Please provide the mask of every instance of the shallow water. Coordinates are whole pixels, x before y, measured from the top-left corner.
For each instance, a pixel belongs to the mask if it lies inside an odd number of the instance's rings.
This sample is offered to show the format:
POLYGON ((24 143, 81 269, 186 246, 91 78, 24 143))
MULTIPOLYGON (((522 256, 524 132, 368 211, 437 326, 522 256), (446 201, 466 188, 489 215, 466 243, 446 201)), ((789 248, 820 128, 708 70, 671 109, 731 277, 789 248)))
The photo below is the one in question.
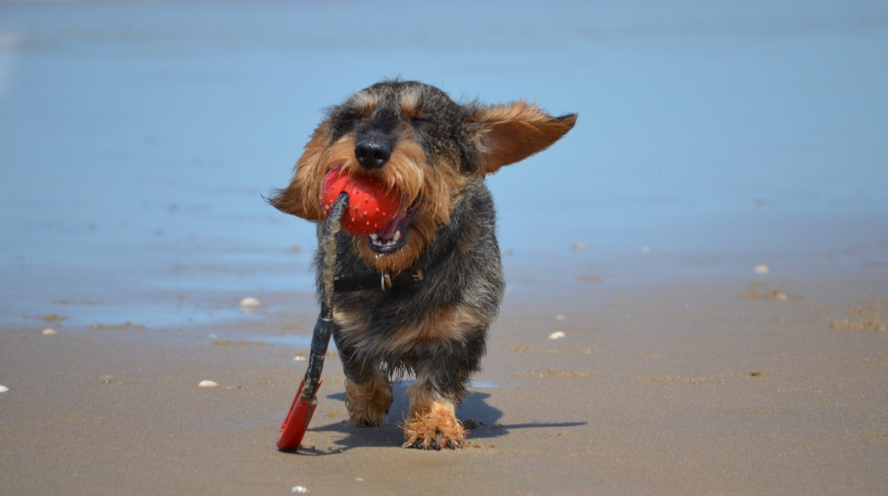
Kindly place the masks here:
POLYGON ((512 294, 532 294, 536 283, 581 276, 614 284, 750 272, 755 263, 807 271, 824 261, 841 266, 843 251, 865 252, 873 265, 888 263, 885 186, 888 182, 888 6, 879 2, 765 2, 653 4, 614 2, 359 3, 127 3, 0 4, 0 278, 0 325, 41 326, 46 315, 63 315, 70 327, 130 322, 151 327, 201 324, 292 313, 276 293, 313 290, 308 265, 315 229, 264 204, 262 195, 287 183, 289 172, 323 108, 384 77, 400 76, 435 84, 456 97, 495 102, 529 97, 554 113, 580 112, 577 127, 553 148, 490 178, 500 215, 499 233, 512 294), (262 314, 246 315, 237 304, 246 295, 277 303, 262 314))

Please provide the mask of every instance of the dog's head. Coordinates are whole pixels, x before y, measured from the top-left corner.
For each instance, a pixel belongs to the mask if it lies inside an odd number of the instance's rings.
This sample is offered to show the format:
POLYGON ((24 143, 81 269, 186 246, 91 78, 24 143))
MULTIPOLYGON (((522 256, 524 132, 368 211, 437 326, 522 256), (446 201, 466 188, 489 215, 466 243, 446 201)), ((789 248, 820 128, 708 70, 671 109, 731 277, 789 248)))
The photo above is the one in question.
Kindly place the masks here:
POLYGON ((440 226, 447 224, 459 200, 462 188, 469 180, 489 174, 547 148, 570 130, 576 121, 575 113, 553 118, 536 106, 523 101, 500 105, 484 106, 474 102, 462 105, 456 103, 435 87, 412 81, 385 81, 359 91, 342 104, 329 110, 326 117, 316 129, 294 169, 295 173, 288 187, 274 193, 269 202, 281 211, 312 221, 321 221, 325 216, 320 200, 324 178, 335 167, 352 176, 369 176, 403 197, 401 209, 389 226, 377 233, 354 236, 354 246, 367 266, 394 274, 411 267, 434 240, 440 226))

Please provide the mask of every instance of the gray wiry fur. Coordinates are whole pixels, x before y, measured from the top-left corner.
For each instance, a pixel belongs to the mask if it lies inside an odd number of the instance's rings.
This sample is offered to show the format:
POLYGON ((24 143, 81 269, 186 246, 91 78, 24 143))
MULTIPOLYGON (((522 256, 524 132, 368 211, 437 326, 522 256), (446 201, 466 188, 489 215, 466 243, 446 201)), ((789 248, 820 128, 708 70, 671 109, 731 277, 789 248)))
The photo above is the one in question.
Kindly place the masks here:
MULTIPOLYGON (((433 449, 462 447, 466 432, 455 416, 455 405, 463 399, 471 374, 479 370, 488 329, 498 312, 505 285, 495 230, 495 208, 483 177, 548 147, 574 127, 576 114, 553 117, 535 105, 522 101, 486 106, 474 101, 459 106, 441 90, 416 81, 384 81, 358 92, 341 105, 331 108, 309 142, 288 188, 276 191, 269 202, 280 210, 318 223, 319 240, 325 238, 324 214, 317 202, 324 178, 336 167, 348 168, 350 174, 389 181, 389 188, 401 191, 408 206, 389 228, 373 236, 393 236, 373 245, 367 235, 354 237, 341 231, 337 238, 338 256, 335 269, 336 278, 379 277, 378 270, 421 271, 425 279, 411 285, 335 293, 333 335, 345 369, 348 412, 360 426, 381 425, 392 401, 390 380, 411 372, 418 378, 408 390, 412 407, 405 428, 405 446, 433 449)), ((319 295, 322 288, 322 252, 319 248, 315 258, 319 295)))
MULTIPOLYGON (((335 326, 333 335, 349 377, 360 376, 365 369, 380 359, 390 375, 406 371, 414 372, 424 364, 433 365, 441 371, 434 377, 442 395, 458 402, 463 396, 470 374, 480 369, 479 362, 484 353, 487 329, 498 313, 505 286, 498 245, 495 234, 495 212, 492 198, 482 179, 478 178, 470 182, 451 217, 451 223, 439 230, 437 241, 422 255, 418 268, 424 273, 424 280, 418 284, 393 288, 385 292, 373 290, 334 294, 334 307, 343 310, 359 310, 367 320, 367 332, 360 335, 345 335, 335 326), (427 342, 408 348, 390 346, 388 339, 390 330, 399 329, 421 320, 437 309, 455 304, 465 304, 473 307, 488 319, 484 326, 467 331, 459 342, 427 342)), ((352 250, 352 239, 347 233, 340 233, 336 277, 375 275, 352 250)), ((317 250, 315 264, 320 267, 322 252, 317 250)), ((318 270, 319 290, 322 281, 318 270)))

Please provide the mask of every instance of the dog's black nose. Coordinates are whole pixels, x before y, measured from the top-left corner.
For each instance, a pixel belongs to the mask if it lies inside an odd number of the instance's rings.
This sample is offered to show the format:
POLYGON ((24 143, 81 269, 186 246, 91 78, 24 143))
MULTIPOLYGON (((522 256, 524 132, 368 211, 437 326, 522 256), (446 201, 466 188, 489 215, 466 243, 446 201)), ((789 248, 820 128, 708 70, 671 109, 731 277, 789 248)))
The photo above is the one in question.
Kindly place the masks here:
POLYGON ((355 148, 355 156, 360 165, 366 168, 371 169, 382 167, 387 162, 391 155, 391 147, 384 143, 373 140, 363 140, 358 142, 355 148))

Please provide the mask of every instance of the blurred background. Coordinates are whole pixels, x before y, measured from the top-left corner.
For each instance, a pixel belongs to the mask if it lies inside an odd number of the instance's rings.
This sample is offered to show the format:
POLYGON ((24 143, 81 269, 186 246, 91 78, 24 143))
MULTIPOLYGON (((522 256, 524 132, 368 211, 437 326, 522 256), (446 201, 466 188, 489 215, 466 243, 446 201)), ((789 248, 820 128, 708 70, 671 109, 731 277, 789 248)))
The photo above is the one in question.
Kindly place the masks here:
POLYGON ((212 2, 25 2, 0 5, 0 325, 33 325, 45 314, 66 314, 73 326, 125 321, 147 326, 174 326, 243 317, 237 304, 246 295, 283 303, 292 292, 313 292, 308 264, 314 245, 314 226, 266 206, 262 195, 287 184, 291 169, 324 109, 382 78, 416 79, 440 87, 457 100, 478 99, 491 103, 528 98, 555 114, 579 112, 577 128, 549 150, 488 178, 500 212, 499 232, 511 295, 539 295, 538 285, 555 283, 553 295, 577 289, 577 280, 615 285, 750 273, 757 263, 787 274, 856 262, 842 254, 868 252, 876 263, 888 263, 888 84, 888 3, 876 1, 545 1, 445 2, 388 1, 212 2))

